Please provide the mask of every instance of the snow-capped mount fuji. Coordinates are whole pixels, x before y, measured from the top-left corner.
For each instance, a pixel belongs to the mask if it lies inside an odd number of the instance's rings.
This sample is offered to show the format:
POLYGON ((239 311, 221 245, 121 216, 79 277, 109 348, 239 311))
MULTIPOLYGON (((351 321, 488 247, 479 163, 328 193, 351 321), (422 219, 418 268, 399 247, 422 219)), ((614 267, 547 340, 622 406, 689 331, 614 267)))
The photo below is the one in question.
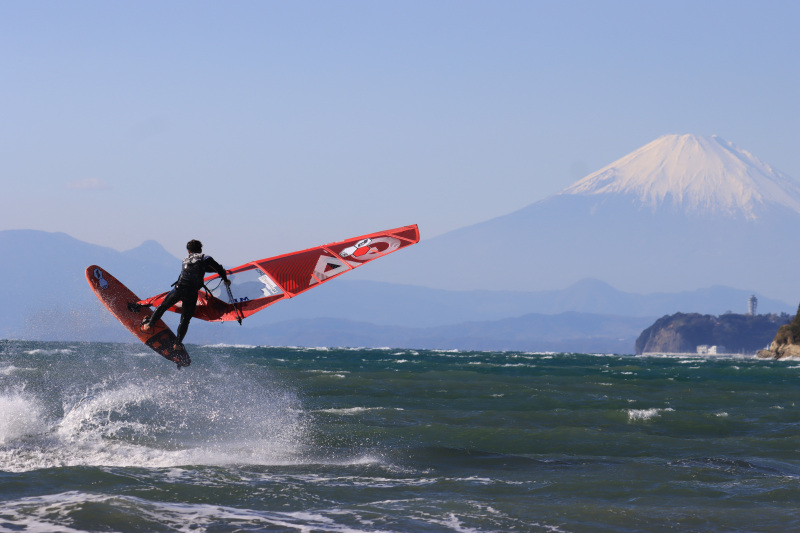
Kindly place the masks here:
POLYGON ((701 289, 720 285, 757 292, 795 305, 800 297, 800 251, 795 234, 800 225, 800 184, 721 138, 690 135, 665 135, 589 175, 559 193, 509 214, 423 241, 407 253, 364 274, 374 279, 449 289, 537 290, 562 289, 586 278, 599 279, 623 291, 643 294, 701 289))
POLYGON ((629 195, 654 211, 663 208, 680 209, 687 213, 707 213, 740 216, 753 220, 773 205, 780 205, 800 213, 800 187, 796 182, 764 163, 754 156, 717 136, 705 137, 690 135, 665 135, 573 184, 559 194, 590 195, 607 195, 614 194, 629 195))

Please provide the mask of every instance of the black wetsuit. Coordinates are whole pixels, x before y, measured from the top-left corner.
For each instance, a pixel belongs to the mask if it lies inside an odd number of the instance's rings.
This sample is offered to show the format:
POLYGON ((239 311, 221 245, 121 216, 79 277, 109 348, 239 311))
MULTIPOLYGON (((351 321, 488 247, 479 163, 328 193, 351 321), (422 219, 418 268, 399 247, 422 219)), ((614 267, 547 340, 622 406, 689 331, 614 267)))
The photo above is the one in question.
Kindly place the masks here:
POLYGON ((200 253, 192 253, 183 260, 181 273, 173 288, 158 307, 148 322, 153 324, 162 317, 165 311, 178 302, 182 302, 181 319, 177 331, 177 343, 181 343, 188 330, 188 326, 196 308, 198 292, 203 286, 203 280, 206 273, 217 272, 224 282, 228 280, 225 269, 211 257, 200 253))

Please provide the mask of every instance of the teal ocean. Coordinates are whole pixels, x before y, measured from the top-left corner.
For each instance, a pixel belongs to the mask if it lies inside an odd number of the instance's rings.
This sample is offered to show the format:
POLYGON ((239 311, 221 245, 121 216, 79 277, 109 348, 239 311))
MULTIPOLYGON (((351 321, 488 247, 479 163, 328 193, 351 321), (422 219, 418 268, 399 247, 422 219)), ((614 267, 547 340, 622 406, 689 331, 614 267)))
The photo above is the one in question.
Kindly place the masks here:
POLYGON ((182 371, 142 346, 124 344, 0 341, 0 531, 47 532, 94 531, 144 532, 201 531, 395 532, 800 531, 800 362, 759 360, 745 357, 638 357, 626 355, 189 346, 194 364, 182 371))

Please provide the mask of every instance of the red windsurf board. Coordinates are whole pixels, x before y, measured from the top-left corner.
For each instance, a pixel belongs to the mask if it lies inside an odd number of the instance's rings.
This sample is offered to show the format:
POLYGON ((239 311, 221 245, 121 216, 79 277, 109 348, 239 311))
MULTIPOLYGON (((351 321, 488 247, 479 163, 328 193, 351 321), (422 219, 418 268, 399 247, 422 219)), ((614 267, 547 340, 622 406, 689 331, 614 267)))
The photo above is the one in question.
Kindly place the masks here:
POLYGON ((183 366, 188 366, 191 362, 188 354, 183 346, 177 350, 173 348, 177 339, 175 335, 163 320, 159 320, 147 331, 141 330, 141 322, 143 318, 150 317, 153 313, 151 309, 145 306, 129 305, 138 303, 140 298, 113 276, 99 266, 93 265, 87 268, 85 272, 87 280, 98 298, 120 323, 141 341, 156 352, 171 361, 177 363, 179 369, 183 366))

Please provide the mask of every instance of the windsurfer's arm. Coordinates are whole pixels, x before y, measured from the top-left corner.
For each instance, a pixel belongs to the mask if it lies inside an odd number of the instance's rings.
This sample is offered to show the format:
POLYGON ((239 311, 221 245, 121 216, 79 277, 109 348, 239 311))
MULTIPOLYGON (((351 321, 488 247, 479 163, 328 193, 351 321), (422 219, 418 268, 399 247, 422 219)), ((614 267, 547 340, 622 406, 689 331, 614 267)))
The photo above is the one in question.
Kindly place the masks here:
POLYGON ((228 280, 226 270, 217 262, 210 256, 205 256, 205 268, 206 272, 216 272, 220 277, 226 285, 230 285, 230 281, 228 280))

